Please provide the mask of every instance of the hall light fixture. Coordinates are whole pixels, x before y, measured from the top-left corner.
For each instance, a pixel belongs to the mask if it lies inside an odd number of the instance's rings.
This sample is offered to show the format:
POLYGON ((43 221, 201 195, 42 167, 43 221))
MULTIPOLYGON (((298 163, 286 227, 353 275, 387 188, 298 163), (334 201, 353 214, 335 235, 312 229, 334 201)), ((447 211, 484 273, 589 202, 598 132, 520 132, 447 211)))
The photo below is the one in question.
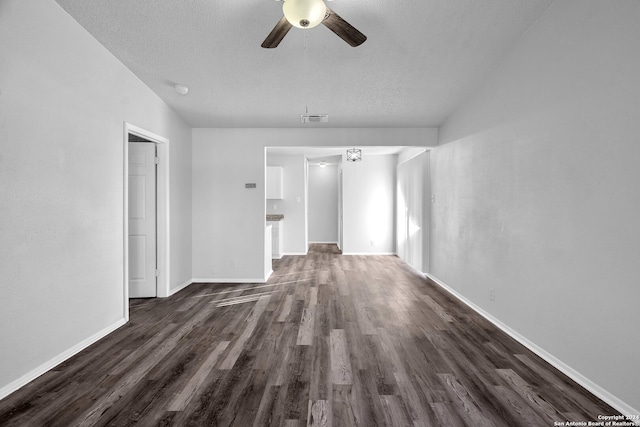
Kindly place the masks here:
POLYGON ((323 161, 322 161, 319 163, 319 167, 324 168, 326 167, 327 163, 323 161))
POLYGON ((306 29, 307 28, 312 28, 318 25, 324 20, 326 13, 326 6, 322 0, 286 0, 283 4, 283 12, 285 17, 290 24, 298 28, 306 29))
POLYGON ((361 161, 362 159, 362 150, 360 149, 353 148, 351 149, 347 149, 347 161, 355 162, 357 161, 361 161))

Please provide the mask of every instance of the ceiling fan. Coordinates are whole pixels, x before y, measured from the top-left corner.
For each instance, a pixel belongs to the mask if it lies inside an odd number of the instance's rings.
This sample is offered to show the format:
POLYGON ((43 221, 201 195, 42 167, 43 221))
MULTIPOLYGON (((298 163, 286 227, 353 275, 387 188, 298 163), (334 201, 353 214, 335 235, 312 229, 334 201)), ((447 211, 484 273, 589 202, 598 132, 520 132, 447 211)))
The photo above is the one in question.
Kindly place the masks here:
POLYGON ((283 16, 270 33, 261 45, 264 48, 276 48, 293 25, 294 27, 305 29, 313 28, 321 23, 332 31, 350 45, 354 47, 358 46, 366 40, 366 36, 356 29, 325 5, 324 0, 284 0, 283 5, 283 16))

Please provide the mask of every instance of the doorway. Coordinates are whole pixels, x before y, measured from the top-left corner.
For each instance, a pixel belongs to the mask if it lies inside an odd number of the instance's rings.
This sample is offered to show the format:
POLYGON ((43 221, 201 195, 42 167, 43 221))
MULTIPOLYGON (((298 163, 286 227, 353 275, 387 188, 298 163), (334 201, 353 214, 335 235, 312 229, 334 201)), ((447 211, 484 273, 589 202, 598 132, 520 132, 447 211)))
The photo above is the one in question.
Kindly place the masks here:
POLYGON ((340 201, 341 189, 341 156, 331 156, 326 158, 316 159, 309 159, 308 185, 307 189, 309 202, 308 211, 308 225, 309 243, 325 243, 336 244, 341 249, 341 205, 340 201))
MULTIPOLYGON (((130 206, 130 163, 129 154, 131 144, 140 142, 155 147, 155 155, 153 161, 155 168, 155 235, 156 239, 155 266, 151 271, 156 279, 155 296, 166 297, 170 295, 169 280, 170 276, 169 229, 169 140, 166 138, 125 122, 124 127, 124 165, 123 169, 124 189, 124 213, 123 217, 124 223, 124 249, 123 294, 124 300, 123 307, 125 319, 128 320, 129 304, 130 252, 129 245, 130 217, 132 213, 131 209, 139 209, 140 206, 130 206)), ((140 276, 140 271, 135 266, 133 273, 135 277, 140 276)), ((138 295, 132 292, 131 297, 138 297, 138 295)))

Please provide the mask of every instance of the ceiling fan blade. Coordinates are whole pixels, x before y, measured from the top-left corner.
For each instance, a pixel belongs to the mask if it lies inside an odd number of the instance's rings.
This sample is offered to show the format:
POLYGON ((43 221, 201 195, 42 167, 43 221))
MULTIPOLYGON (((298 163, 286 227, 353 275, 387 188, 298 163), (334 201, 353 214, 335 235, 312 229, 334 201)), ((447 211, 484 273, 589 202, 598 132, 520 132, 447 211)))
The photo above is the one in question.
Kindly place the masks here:
POLYGON ((367 39, 366 36, 359 31, 330 9, 331 8, 326 8, 327 15, 322 22, 323 24, 346 42, 353 47, 359 46, 367 39))
POLYGON ((287 20, 284 15, 280 21, 279 21, 266 38, 261 45, 261 47, 266 48, 276 48, 291 28, 292 26, 287 20))

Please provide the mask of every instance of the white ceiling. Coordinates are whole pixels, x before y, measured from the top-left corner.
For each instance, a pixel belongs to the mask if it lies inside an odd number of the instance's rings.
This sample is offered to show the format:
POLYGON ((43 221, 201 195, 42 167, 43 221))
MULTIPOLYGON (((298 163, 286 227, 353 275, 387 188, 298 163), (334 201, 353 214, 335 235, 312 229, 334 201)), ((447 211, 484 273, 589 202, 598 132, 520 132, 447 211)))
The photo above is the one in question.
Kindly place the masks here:
POLYGON ((368 37, 367 42, 353 49, 322 25, 309 30, 291 29, 277 49, 262 49, 260 44, 282 16, 282 3, 271 0, 55 0, 75 19, 193 127, 438 127, 502 59, 553 0, 336 0, 330 3, 330 8, 368 37), (307 105, 311 114, 329 114, 329 123, 301 124, 300 117, 307 105), (191 88, 187 96, 178 95, 172 88, 177 82, 191 88), (307 61, 304 54, 306 32, 307 61))

